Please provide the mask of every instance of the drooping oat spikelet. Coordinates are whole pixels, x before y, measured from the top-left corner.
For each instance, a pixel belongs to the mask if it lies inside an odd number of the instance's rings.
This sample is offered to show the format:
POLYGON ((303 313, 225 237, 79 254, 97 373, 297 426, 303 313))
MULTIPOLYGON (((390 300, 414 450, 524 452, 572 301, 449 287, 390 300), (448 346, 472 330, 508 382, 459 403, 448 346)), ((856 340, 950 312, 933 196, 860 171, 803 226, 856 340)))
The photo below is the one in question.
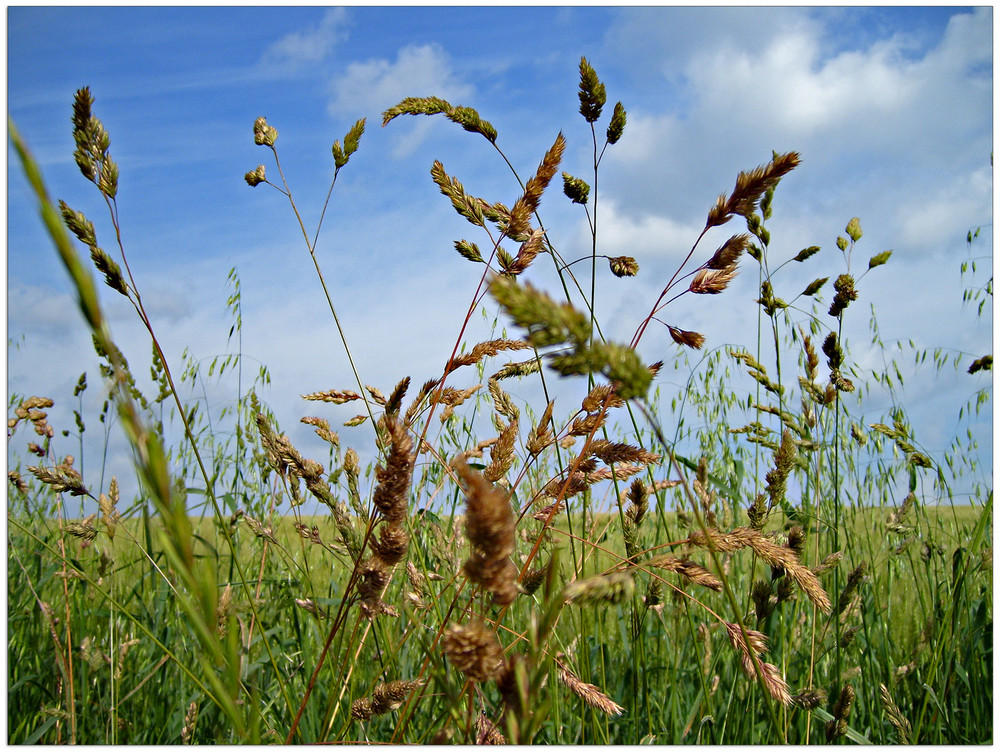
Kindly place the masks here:
POLYGON ((634 592, 635 585, 632 575, 627 572, 617 572, 607 575, 598 575, 583 579, 573 581, 565 587, 563 595, 565 603, 571 603, 583 606, 601 603, 619 603, 630 598, 634 592))
POLYGON ((767 539, 756 529, 740 527, 726 534, 713 529, 692 532, 687 541, 695 546, 710 547, 722 553, 734 552, 745 547, 751 548, 768 565, 783 568, 816 606, 825 613, 829 613, 831 608, 829 598, 813 572, 800 563, 794 552, 767 539))
POLYGON ((555 661, 560 670, 559 675, 560 681, 576 695, 584 701, 587 705, 599 710, 610 716, 618 716, 624 713, 624 708, 615 702, 603 691, 595 685, 583 681, 556 657, 555 661))
POLYGON ((760 632, 747 629, 746 634, 748 640, 745 640, 739 625, 734 623, 724 622, 732 645, 739 651, 742 666, 746 675, 752 679, 757 679, 757 671, 754 658, 758 659, 765 688, 771 697, 785 705, 789 705, 792 701, 787 685, 776 666, 759 660, 759 656, 767 651, 766 636, 760 632))
POLYGON ((832 742, 846 733, 848 724, 847 722, 855 697, 855 692, 852 685, 844 684, 831 712, 834 718, 826 724, 826 736, 828 741, 832 742))
POLYGON ((465 625, 453 625, 445 630, 441 643, 449 662, 472 681, 482 683, 494 677, 502 662, 502 649, 494 633, 477 619, 465 625))
POLYGON ((482 120, 477 111, 470 107, 458 106, 453 106, 446 101, 437 97, 428 97, 424 98, 408 97, 395 106, 389 108, 383 112, 383 127, 396 117, 406 114, 413 115, 425 114, 426 115, 443 114, 450 120, 461 126, 464 130, 482 135, 493 144, 496 140, 498 135, 494 127, 487 121, 482 120))
POLYGON ((463 568, 470 580, 490 592, 495 603, 503 605, 511 603, 517 595, 516 577, 517 571, 510 558, 514 550, 515 518, 506 494, 493 486, 484 475, 469 467, 459 456, 452 464, 465 489, 467 507, 465 521, 465 528, 470 547, 470 555, 463 568))
POLYGON ((900 709, 894 702, 888 689, 885 684, 879 683, 880 695, 887 717, 897 733, 899 744, 906 745, 910 743, 911 726, 909 722, 903 715, 900 709))
POLYGON ((695 349, 700 349, 703 345, 705 341, 705 336, 697 332, 683 330, 667 324, 669 333, 674 341, 681 345, 695 349))

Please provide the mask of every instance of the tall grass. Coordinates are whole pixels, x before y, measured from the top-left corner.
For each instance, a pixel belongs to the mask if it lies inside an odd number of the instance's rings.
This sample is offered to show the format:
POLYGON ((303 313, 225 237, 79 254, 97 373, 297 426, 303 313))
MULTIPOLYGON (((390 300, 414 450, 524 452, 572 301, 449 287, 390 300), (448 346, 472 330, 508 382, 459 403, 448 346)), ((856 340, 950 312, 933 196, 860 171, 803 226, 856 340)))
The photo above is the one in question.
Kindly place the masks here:
POLYGON ((738 175, 733 190, 710 203, 703 228, 626 343, 606 339, 602 329, 597 277, 640 274, 635 258, 600 256, 599 171, 627 130, 627 110, 618 102, 607 115, 605 86, 582 58, 578 94, 594 148, 586 179, 565 170, 566 139, 560 132, 526 178, 501 150, 496 129, 475 111, 434 98, 408 98, 384 113, 383 127, 402 116, 442 116, 480 140, 521 191, 511 206, 475 197, 436 160, 430 177, 476 234, 453 245, 479 281, 442 372, 373 385, 359 373, 335 301, 315 251, 338 175, 359 147, 367 124, 360 119, 334 147, 331 185, 315 228, 308 228, 281 167, 277 129, 259 117, 253 137, 273 162, 246 173, 247 185, 278 191, 290 204, 356 383, 303 396, 322 414, 303 418, 327 448, 323 463, 304 457, 254 391, 271 380, 265 367, 247 384, 240 342, 242 301, 238 273, 230 271, 233 354, 204 365, 183 353, 179 370, 161 348, 121 241, 116 204, 118 169, 88 89, 78 91, 73 110, 77 165, 105 200, 120 262, 100 248, 95 223, 63 202, 55 203, 14 124, 10 134, 60 257, 69 272, 112 393, 100 422, 115 414, 132 447, 140 495, 120 500, 117 481, 83 474, 48 422, 49 398, 13 396, 8 436, 38 457, 10 469, 8 742, 104 744, 373 742, 410 743, 980 743, 992 740, 992 490, 979 487, 967 505, 951 499, 956 467, 927 453, 899 403, 878 423, 859 419, 870 382, 851 362, 848 333, 858 286, 875 285, 891 253, 867 251, 859 218, 848 220, 833 260, 804 291, 782 290, 782 267, 818 263, 819 245, 778 259, 768 229, 782 177, 799 166, 799 154, 786 152, 738 175), (671 313, 681 296, 703 296, 716 307, 736 274, 758 274, 757 342, 713 348, 671 313), (128 299, 150 336, 158 396, 145 398, 108 327, 98 290, 69 233, 84 244, 108 288, 128 299), (570 260, 543 224, 542 201, 555 202, 553 181, 584 214, 592 232, 589 256, 570 260), (238 399, 216 416, 198 402, 203 383, 223 373, 236 373, 238 399), (664 328, 677 347, 670 363, 646 364, 638 353, 651 328, 664 328), (379 456, 368 470, 330 422, 374 435, 379 456), (467 342, 468 325, 482 308, 501 313, 491 340, 467 342), (735 220, 744 226, 713 250, 703 246, 711 231, 735 220), (66 510, 70 496, 92 499, 98 512, 82 520, 66 510), (665 369, 690 376, 669 396, 655 378, 665 369), (542 397, 537 405, 512 398, 512 379, 542 397), (180 425, 183 441, 166 447, 167 424, 180 425), (528 279, 549 265, 552 291, 528 279))

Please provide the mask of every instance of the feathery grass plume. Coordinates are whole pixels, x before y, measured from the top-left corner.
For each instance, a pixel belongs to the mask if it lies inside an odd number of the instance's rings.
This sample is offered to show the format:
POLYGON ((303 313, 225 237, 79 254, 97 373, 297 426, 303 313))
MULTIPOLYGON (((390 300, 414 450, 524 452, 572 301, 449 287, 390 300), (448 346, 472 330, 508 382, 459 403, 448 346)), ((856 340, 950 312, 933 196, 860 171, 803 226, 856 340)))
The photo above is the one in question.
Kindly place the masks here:
POLYGON ((574 203, 586 205, 589 197, 590 186, 584 180, 575 177, 563 171, 564 194, 574 203))
POLYGON ((722 292, 735 277, 738 265, 734 263, 725 269, 717 269, 703 268, 697 271, 690 282, 689 291, 696 294, 717 294, 722 292))
POLYGON ((332 508, 336 505, 324 474, 324 467, 315 461, 303 457, 284 434, 278 436, 273 429, 268 418, 262 413, 258 412, 255 417, 258 431, 268 464, 283 478, 287 479, 290 473, 303 481, 310 492, 321 502, 332 508))
POLYGON ((780 445, 774 457, 774 468, 768 471, 765 476, 767 493, 769 498, 769 508, 779 505, 784 499, 787 489, 787 483, 788 477, 797 460, 797 447, 790 430, 786 428, 783 432, 780 445))
POLYGON ((444 631, 441 643, 443 649, 450 663, 473 682, 482 683, 494 677, 499 669, 502 662, 503 651, 494 633, 480 620, 476 619, 465 625, 453 624, 444 631))
POLYGON ((455 249, 461 256, 475 263, 485 263, 478 246, 474 242, 463 239, 454 242, 455 249))
POLYGON ((589 706, 605 713, 610 716, 619 716, 624 713, 624 708, 615 702, 603 691, 595 685, 585 682, 569 669, 559 656, 554 660, 559 669, 559 678, 562 683, 589 706))
POLYGON ((752 680, 758 678, 754 658, 758 659, 765 688, 771 697, 786 706, 791 704, 792 700, 787 684, 781 676, 780 672, 775 665, 760 661, 760 655, 767 652, 767 637, 758 631, 747 629, 746 634, 748 641, 744 639, 743 633, 738 624, 723 621, 732 644, 740 653, 741 664, 746 675, 752 680))
POLYGON ((668 330, 673 340, 678 344, 695 349, 699 349, 704 345, 705 339, 704 335, 693 331, 687 331, 667 325, 668 330))
POLYGON ((517 570, 510 558, 514 550, 515 518, 506 494, 493 486, 484 474, 469 467, 460 455, 453 462, 452 466, 458 475, 465 490, 467 507, 465 519, 465 528, 471 552, 462 569, 471 581, 490 592, 494 603, 504 605, 511 603, 518 593, 516 584, 517 570))
POLYGON ((39 481, 48 486, 56 493, 67 492, 72 496, 91 496, 83 482, 82 475, 73 467, 74 457, 66 456, 62 462, 52 468, 41 466, 28 466, 28 471, 32 473, 39 481))
POLYGON ((634 580, 631 574, 627 572, 615 572, 607 575, 598 575, 573 581, 566 586, 563 593, 564 602, 584 606, 602 603, 609 603, 616 604, 631 598, 635 587, 634 580))
POLYGON ((423 680, 397 680, 376 685, 372 692, 371 696, 357 699, 351 703, 351 714, 354 718, 362 721, 370 719, 375 716, 381 716, 399 707, 409 696, 414 689, 425 685, 423 680))
POLYGON ((593 413, 598 411, 606 402, 609 409, 623 406, 626 402, 615 391, 612 385, 603 384, 605 385, 596 385, 581 402, 581 409, 588 413, 593 413))
POLYGON ((888 719, 896 731, 899 744, 906 745, 910 743, 911 727, 910 723, 905 717, 893 700, 891 695, 885 684, 879 683, 880 696, 888 719))
POLYGON ((435 160, 431 169, 431 176, 443 195, 450 199, 455 210, 474 225, 485 228, 485 218, 483 212, 484 201, 473 197, 466 193, 461 182, 445 173, 442 163, 435 160))
POLYGON ((745 233, 733 235, 724 244, 717 249, 709 261, 705 263, 704 268, 715 270, 724 270, 733 268, 750 243, 750 236, 745 233))
POLYGON ((606 102, 606 92, 605 87, 599 80, 595 71, 585 57, 581 57, 579 68, 580 72, 579 94, 580 106, 580 112, 588 123, 593 123, 600 117, 603 107, 606 102))
POLYGON ((866 574, 867 568, 867 561, 862 561, 849 573, 847 581, 844 588, 841 593, 836 606, 835 613, 839 615, 846 613, 855 601, 856 595, 860 585, 869 580, 866 574))
POLYGON ((671 555, 659 555, 639 564, 643 567, 655 567, 677 573, 691 582, 721 593, 724 584, 705 568, 689 560, 682 559, 671 555))
POLYGON ((531 231, 527 238, 522 244, 516 257, 508 264, 503 265, 503 274, 513 277, 518 275, 524 271, 541 251, 543 247, 544 237, 544 231, 540 229, 536 229, 531 231))
POLYGON ((301 395, 302 399, 313 401, 320 401, 341 404, 357 400, 362 399, 362 396, 356 392, 351 390, 328 390, 301 395))
POLYGON ((820 584, 815 574, 801 563, 792 551, 765 538, 761 532, 751 528, 741 527, 725 534, 713 529, 692 532, 686 541, 694 546, 709 547, 722 553, 734 552, 746 547, 751 548, 767 565, 783 568, 816 606, 825 613, 829 613, 831 608, 829 598, 820 584))
POLYGON ((59 200, 59 207, 64 223, 79 240, 89 247, 92 259, 98 271, 103 274, 107 285, 121 294, 129 297, 129 290, 118 264, 102 249, 97 245, 95 227, 82 213, 72 210, 65 201, 59 200))
POLYGON ((476 344, 468 353, 457 355, 450 361, 445 370, 445 376, 461 367, 479 363, 483 358, 495 356, 502 352, 530 349, 530 345, 523 340, 497 339, 476 344))
MULTIPOLYGON (((504 229, 506 236, 519 241, 530 232, 530 218, 538 208, 542 194, 556 173, 567 144, 561 131, 552 146, 545 154, 534 176, 527 181, 524 194, 516 200, 510 211, 509 221, 504 229)), ((540 235, 536 242, 540 247, 541 239, 540 231, 535 231, 540 235)))
POLYGON ((182 744, 189 745, 192 739, 197 721, 198 713, 198 702, 192 701, 189 706, 185 715, 181 733, 181 740, 182 744))
POLYGON ((706 226, 711 227, 721 225, 729 221, 734 214, 748 217, 754 213, 761 198, 768 190, 776 186, 782 177, 800 164, 799 154, 794 152, 783 154, 774 154, 771 161, 748 172, 741 172, 738 177, 732 194, 727 198, 725 194, 720 196, 715 206, 710 210, 706 226))
POLYGON ((841 690, 831 712, 833 719, 826 724, 826 736, 829 743, 845 735, 848 727, 847 721, 856 695, 852 685, 845 684, 841 690))

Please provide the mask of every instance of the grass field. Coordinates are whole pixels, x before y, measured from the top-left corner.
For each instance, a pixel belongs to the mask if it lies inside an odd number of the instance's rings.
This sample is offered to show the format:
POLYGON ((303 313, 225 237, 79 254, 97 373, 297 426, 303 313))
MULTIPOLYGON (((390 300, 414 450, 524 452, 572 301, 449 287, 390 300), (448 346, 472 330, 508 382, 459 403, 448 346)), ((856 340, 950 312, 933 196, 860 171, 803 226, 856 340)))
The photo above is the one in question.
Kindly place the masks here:
MULTIPOLYGON (((494 244, 489 254, 466 240, 454 246, 481 274, 476 306, 493 307, 498 332, 487 342, 458 341, 441 374, 378 389, 366 384, 304 396, 332 414, 344 404, 359 417, 342 422, 374 436, 378 456, 368 467, 324 417, 303 419, 325 444, 324 463, 304 457, 279 426, 298 417, 275 417, 248 386, 218 416, 197 397, 198 365, 169 363, 129 273, 97 245, 94 224, 65 204, 54 205, 28 149, 13 126, 11 136, 102 360, 110 398, 105 410, 130 442, 140 494, 121 500, 117 480, 82 475, 46 414, 52 398, 12 395, 9 403, 8 602, 8 743, 42 744, 313 743, 726 744, 983 744, 993 738, 992 468, 981 468, 970 433, 936 455, 924 449, 901 404, 873 418, 863 395, 890 376, 855 369, 841 333, 857 285, 889 261, 888 251, 872 256, 863 275, 835 269, 792 307, 775 294, 781 261, 805 261, 818 247, 771 262, 767 222, 779 180, 799 163, 793 152, 739 175, 732 193, 710 205, 704 231, 740 216, 747 225, 712 254, 698 247, 703 234, 627 345, 604 340, 593 301, 565 264, 555 263, 565 300, 520 280, 533 263, 561 262, 556 240, 546 238, 536 212, 566 148, 561 133, 511 208, 474 198, 436 163, 431 175, 452 206, 494 244), (722 293, 741 259, 761 276, 758 322, 774 347, 722 348, 703 359, 675 395, 662 395, 653 379, 671 363, 644 364, 636 350, 648 325, 664 324, 664 307, 677 296, 722 293), (86 246, 107 287, 132 302, 153 343, 156 398, 145 397, 110 333, 96 285, 70 234, 86 246), (514 400, 509 384, 534 384, 540 404, 514 400), (836 274, 829 303, 812 298, 836 274), (517 255, 501 250, 498 237, 519 245, 517 255), (474 371, 478 387, 458 387, 474 371)), ((73 108, 77 164, 114 210, 118 173, 88 90, 79 91, 73 108)), ((431 98, 405 100, 385 113, 385 123, 406 115, 440 115, 493 144, 496 131, 475 112, 431 98)), ((581 60, 580 111, 593 128, 606 96, 594 70, 581 60)), ((360 144, 361 121, 333 146, 336 175, 360 144)), ((702 335, 666 324, 679 353, 703 348, 702 335)), ((627 119, 620 103, 606 120, 605 149, 622 137, 627 119)), ((851 218, 836 244, 862 255, 860 220, 851 218)), ((587 207, 589 184, 565 173, 564 195, 587 207)), ((276 132, 262 117, 254 125, 256 143, 275 152, 276 132)), ((634 258, 610 259, 614 276, 636 274, 634 258)), ((220 380, 243 356, 239 352, 212 367, 220 380)), ((261 168, 245 175, 249 186, 271 185, 261 168)), ((977 411, 992 399, 988 388, 968 408, 977 411)), ((602 155, 596 129, 593 184, 602 155)), ((238 327, 238 292, 230 301, 238 327)))

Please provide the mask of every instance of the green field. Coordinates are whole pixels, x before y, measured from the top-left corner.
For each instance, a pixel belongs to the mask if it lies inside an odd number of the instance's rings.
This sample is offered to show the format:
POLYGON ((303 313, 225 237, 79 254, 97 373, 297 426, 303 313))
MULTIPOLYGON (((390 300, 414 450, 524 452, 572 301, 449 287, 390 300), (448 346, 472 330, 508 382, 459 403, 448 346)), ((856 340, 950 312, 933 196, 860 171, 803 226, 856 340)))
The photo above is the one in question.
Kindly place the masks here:
MULTIPOLYGON (((436 163, 431 177, 460 215, 517 251, 483 256, 469 240, 453 244, 482 278, 465 323, 481 308, 494 333, 481 343, 458 339, 442 373, 304 396, 325 456, 306 459, 282 430, 299 416, 275 416, 256 391, 271 382, 264 367, 224 405, 207 402, 205 383, 232 378, 245 356, 237 350, 210 363, 170 363, 129 274, 97 245, 90 219, 51 200, 28 148, 12 126, 11 137, 102 361, 108 399, 99 417, 77 416, 77 429, 49 426, 46 409, 65 397, 11 395, 8 408, 8 742, 12 744, 468 743, 565 744, 987 744, 993 740, 992 469, 967 427, 991 402, 991 385, 971 396, 945 449, 928 450, 895 396, 877 413, 865 396, 896 380, 895 352, 868 331, 885 371, 855 367, 842 327, 869 317, 851 308, 856 285, 874 285, 891 254, 865 249, 859 218, 848 218, 836 246, 855 254, 855 277, 834 260, 806 293, 782 290, 781 266, 813 257, 817 246, 777 259, 766 225, 781 178, 799 164, 794 152, 739 174, 732 193, 709 201, 705 229, 747 223, 714 253, 695 244, 628 345, 604 340, 597 308, 536 218, 541 194, 559 173, 566 144, 561 132, 534 173, 516 177, 524 192, 511 207, 474 198, 436 163), (644 364, 637 348, 647 324, 664 324, 663 300, 722 292, 742 258, 743 274, 760 274, 759 342, 702 352, 702 335, 668 325, 676 349, 665 363, 644 364), (155 398, 144 393, 111 336, 96 279, 130 301, 150 335, 155 398), (121 432, 135 461, 134 499, 120 498, 118 481, 99 474, 102 458, 82 457, 84 425, 121 432), (530 265, 553 261, 561 295, 519 281, 530 265), (76 240, 89 247, 98 276, 84 264, 76 240), (378 447, 363 465, 352 442, 378 447), (835 275, 829 302, 812 298, 835 275)), ((117 169, 88 90, 79 91, 72 111, 77 164, 112 210, 101 237, 118 237, 117 169)), ((383 116, 439 115, 494 146, 496 131, 473 110, 429 98, 405 100, 383 116)), ((580 111, 594 129, 606 93, 585 58, 580 63, 580 111)), ((594 184, 602 150, 629 133, 620 103, 594 133, 594 184)), ((361 120, 333 148, 335 171, 345 168, 365 130, 361 120)), ((256 144, 275 151, 276 130, 262 117, 253 125, 256 144)), ((564 194, 586 206, 589 185, 565 173, 564 194)), ((609 275, 636 274, 635 259, 612 258, 609 275)), ((241 327, 239 277, 229 307, 235 334, 241 327)), ((264 185, 263 168, 246 175, 249 186, 264 185)), ((598 274, 596 223, 590 269, 598 274)), ((291 187, 279 188, 298 215, 291 187)))

